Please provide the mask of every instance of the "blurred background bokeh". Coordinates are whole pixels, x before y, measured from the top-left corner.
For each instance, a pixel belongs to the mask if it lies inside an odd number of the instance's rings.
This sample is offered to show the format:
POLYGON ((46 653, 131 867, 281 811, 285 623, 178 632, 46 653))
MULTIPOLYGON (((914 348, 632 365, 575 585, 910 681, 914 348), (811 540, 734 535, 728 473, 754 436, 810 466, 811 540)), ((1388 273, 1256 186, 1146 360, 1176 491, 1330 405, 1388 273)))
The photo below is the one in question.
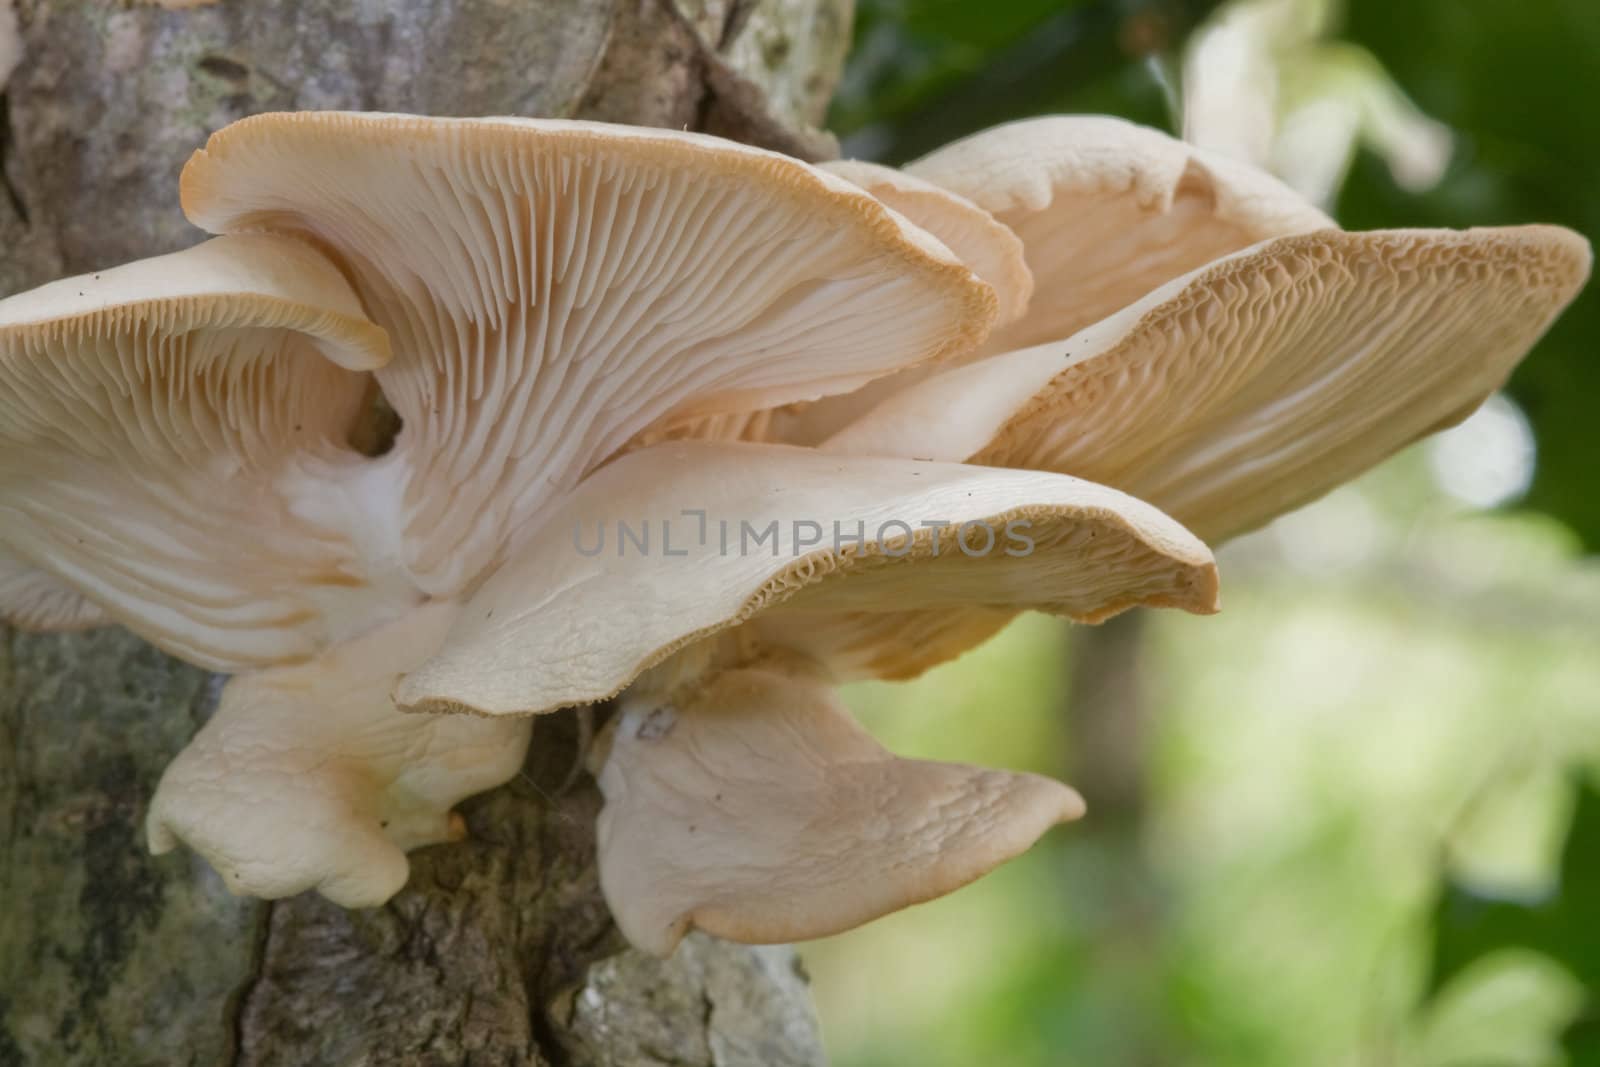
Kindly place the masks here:
MULTIPOLYGON (((1091 814, 973 887, 805 950, 837 1067, 1394 1065, 1398 1067, 1600 1066, 1600 556, 1600 291, 1591 285, 1487 409, 1308 508, 1221 549, 1226 608, 1219 617, 1127 616, 1093 629, 1028 616, 985 647, 910 684, 854 686, 850 703, 894 751, 1052 773, 1081 787, 1091 814)), ((1558 222, 1600 239, 1600 3, 1592 0, 859 0, 855 48, 831 118, 848 155, 900 163, 980 127, 1050 111, 1116 113, 1258 161, 1325 204, 1348 229, 1558 222)))

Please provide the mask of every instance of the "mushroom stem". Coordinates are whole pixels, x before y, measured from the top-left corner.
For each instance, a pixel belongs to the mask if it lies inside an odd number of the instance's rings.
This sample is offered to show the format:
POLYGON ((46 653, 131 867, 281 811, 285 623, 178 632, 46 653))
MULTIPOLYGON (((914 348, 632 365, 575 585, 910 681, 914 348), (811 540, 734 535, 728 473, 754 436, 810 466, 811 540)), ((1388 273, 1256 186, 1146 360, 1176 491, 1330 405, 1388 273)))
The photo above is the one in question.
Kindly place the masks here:
POLYGON ((236 894, 275 898, 314 888, 343 907, 375 906, 388 900, 408 879, 407 850, 464 837, 465 823, 450 809, 457 801, 507 781, 521 767, 530 732, 526 720, 406 714, 396 709, 389 695, 397 674, 434 652, 458 609, 452 604, 430 604, 304 664, 243 675, 228 682, 216 714, 166 770, 151 804, 147 827, 151 850, 159 855, 184 842, 203 855, 236 894))
POLYGON ((816 671, 786 663, 731 670, 666 700, 658 686, 640 686, 624 695, 597 778, 607 802, 598 823, 601 887, 623 934, 640 949, 668 956, 691 927, 745 943, 785 942, 827 936, 959 888, 1030 847, 1047 828, 1082 815, 1083 801, 1070 787, 1040 776, 894 757, 858 725, 816 671))

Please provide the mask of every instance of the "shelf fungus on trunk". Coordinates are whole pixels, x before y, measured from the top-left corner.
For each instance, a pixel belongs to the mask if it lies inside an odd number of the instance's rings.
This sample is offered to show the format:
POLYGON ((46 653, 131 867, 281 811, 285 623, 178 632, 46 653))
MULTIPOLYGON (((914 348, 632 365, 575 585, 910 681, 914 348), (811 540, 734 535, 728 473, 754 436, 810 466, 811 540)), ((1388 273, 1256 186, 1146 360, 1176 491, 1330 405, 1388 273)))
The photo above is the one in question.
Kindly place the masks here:
POLYGON ((1138 605, 1216 611, 1218 575, 1204 538, 1227 538, 1320 495, 1410 441, 1464 416, 1504 379, 1588 277, 1588 244, 1557 227, 1346 234, 1271 177, 1114 119, 1053 117, 985 131, 897 172, 856 162, 819 167, 701 135, 552 120, 305 113, 257 116, 217 132, 182 172, 183 210, 216 238, 187 251, 52 284, 0 304, 0 619, 38 629, 121 623, 189 662, 234 673, 216 714, 163 776, 147 819, 153 848, 195 847, 236 891, 275 897, 313 887, 345 905, 381 904, 406 881, 406 850, 459 835, 451 805, 516 773, 534 715, 617 696, 619 708, 593 758, 606 803, 599 828, 602 887, 624 933, 644 949, 668 953, 690 926, 751 942, 827 935, 964 884, 1083 810, 1070 788, 1032 775, 899 759, 878 746, 837 702, 836 681, 913 676, 978 644, 1026 609, 1092 623, 1138 605))
POLYGON ((854 186, 802 162, 706 136, 576 122, 309 113, 253 117, 218 133, 184 168, 180 193, 188 216, 221 236, 179 253, 50 284, 0 304, 0 618, 39 629, 121 622, 169 652, 202 666, 234 673, 215 716, 164 775, 147 824, 158 851, 185 841, 207 857, 236 891, 272 897, 314 887, 345 905, 380 904, 406 880, 405 850, 452 836, 451 804, 514 775, 529 733, 526 722, 403 715, 388 698, 396 675, 424 660, 460 602, 583 476, 656 421, 693 413, 736 412, 825 395, 918 362, 957 359, 982 341, 995 314, 995 293, 932 238, 854 186), (398 419, 389 439, 369 432, 386 410, 398 419))
POLYGON ((958 887, 1027 847, 1048 827, 1082 812, 1076 793, 1036 776, 898 759, 878 747, 838 704, 830 684, 851 677, 899 677, 960 654, 1021 608, 1035 608, 1091 622, 1142 604, 1215 611, 1217 576, 1209 550, 1166 516, 1130 497, 1066 476, 879 458, 838 458, 787 446, 679 441, 630 453, 589 478, 542 530, 470 600, 438 655, 401 680, 395 698, 413 710, 523 716, 623 693, 622 710, 597 776, 607 800, 600 826, 601 884, 625 934, 639 947, 668 952, 691 925, 741 940, 772 941, 823 936, 958 887), (630 528, 635 516, 671 516, 662 522, 630 528))

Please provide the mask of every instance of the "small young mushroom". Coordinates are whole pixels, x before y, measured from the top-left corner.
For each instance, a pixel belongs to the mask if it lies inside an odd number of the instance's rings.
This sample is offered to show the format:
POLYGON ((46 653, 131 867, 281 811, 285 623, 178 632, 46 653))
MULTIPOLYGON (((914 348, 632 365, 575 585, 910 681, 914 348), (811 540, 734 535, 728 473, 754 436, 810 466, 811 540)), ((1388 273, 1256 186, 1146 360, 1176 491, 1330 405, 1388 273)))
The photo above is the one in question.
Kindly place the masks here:
POLYGON ((1463 419, 1493 392, 1583 286, 1592 257, 1585 239, 1559 227, 1529 226, 1465 231, 1323 232, 1274 240, 1220 260, 1171 283, 1066 340, 1013 352, 938 374, 892 397, 826 442, 823 450, 852 455, 921 455, 947 460, 1060 471, 1115 486, 1163 509, 1210 541, 1224 540, 1321 496, 1412 441, 1463 419))
POLYGON ((218 710, 163 774, 147 815, 149 846, 159 855, 183 841, 207 858, 233 892, 275 899, 312 888, 347 908, 383 904, 408 878, 407 850, 464 837, 465 827, 451 809, 461 799, 509 780, 522 765, 530 731, 526 723, 467 716, 399 715, 387 696, 397 675, 432 654, 459 609, 455 604, 433 602, 337 647, 312 662, 243 674, 226 685, 218 710))

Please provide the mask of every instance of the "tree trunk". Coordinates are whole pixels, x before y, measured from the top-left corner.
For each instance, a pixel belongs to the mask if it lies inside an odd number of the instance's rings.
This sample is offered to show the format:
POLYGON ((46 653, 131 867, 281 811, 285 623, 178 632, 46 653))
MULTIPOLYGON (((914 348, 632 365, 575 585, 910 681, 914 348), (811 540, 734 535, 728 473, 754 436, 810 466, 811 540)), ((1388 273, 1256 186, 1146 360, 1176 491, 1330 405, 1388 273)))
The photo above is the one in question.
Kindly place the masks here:
MULTIPOLYGON (((523 776, 464 805, 470 840, 414 853, 410 885, 384 908, 347 913, 312 895, 269 904, 232 898, 207 866, 183 850, 155 860, 142 847, 143 809, 161 771, 213 708, 219 680, 168 658, 119 629, 63 637, 0 632, 0 1065, 352 1064, 797 1065, 823 1061, 803 974, 789 949, 752 950, 694 936, 666 963, 624 950, 599 894, 592 834, 600 797, 579 764, 578 715, 541 719, 523 776)), ((569 116, 702 129, 812 158, 832 151, 818 124, 847 43, 851 0, 237 0, 174 11, 112 0, 17 0, 23 59, 6 85, 0 139, 0 294, 188 245, 200 238, 177 209, 177 172, 210 131, 256 110, 347 108, 440 114, 569 116)))

